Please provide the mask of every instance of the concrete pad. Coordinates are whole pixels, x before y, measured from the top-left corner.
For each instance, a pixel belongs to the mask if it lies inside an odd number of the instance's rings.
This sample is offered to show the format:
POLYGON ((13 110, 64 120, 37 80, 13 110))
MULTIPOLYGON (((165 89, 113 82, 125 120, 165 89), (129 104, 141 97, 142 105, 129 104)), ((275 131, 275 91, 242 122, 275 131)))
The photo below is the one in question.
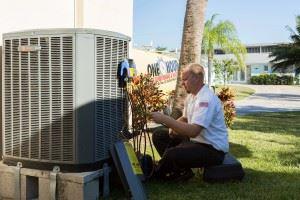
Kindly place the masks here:
POLYGON ((99 170, 97 171, 88 172, 76 173, 59 173, 58 176, 58 194, 59 198, 72 200, 75 199, 92 199, 99 199, 99 180, 100 174, 99 170))
MULTIPOLYGON (((57 193, 56 195, 57 199, 84 200, 88 200, 99 199, 99 178, 102 174, 100 170, 96 171, 79 173, 57 173, 57 193)), ((50 187, 50 171, 40 170, 35 169, 21 168, 20 172, 21 178, 20 191, 21 189, 21 199, 37 199, 37 198, 42 200, 51 198, 50 187)), ((15 179, 17 171, 15 166, 8 166, 0 162, 0 199, 15 199, 16 187, 15 179)))
POLYGON ((14 199, 15 191, 15 182, 14 178, 15 178, 14 174, 9 172, 6 172, 2 170, 1 172, 0 170, 0 199, 14 199))
POLYGON ((15 199, 15 167, 8 167, 1 162, 0 163, 0 199, 15 199))
POLYGON ((45 178, 39 178, 39 184, 38 188, 39 186, 38 190, 39 189, 38 193, 39 195, 39 199, 42 200, 47 199, 47 200, 51 198, 50 191, 50 180, 45 178))

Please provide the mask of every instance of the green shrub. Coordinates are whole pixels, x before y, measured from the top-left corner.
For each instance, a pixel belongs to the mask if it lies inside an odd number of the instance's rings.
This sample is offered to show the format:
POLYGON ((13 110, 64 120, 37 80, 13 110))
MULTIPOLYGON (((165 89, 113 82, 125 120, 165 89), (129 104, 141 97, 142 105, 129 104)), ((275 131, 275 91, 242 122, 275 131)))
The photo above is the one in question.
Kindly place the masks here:
POLYGON ((278 76, 275 74, 261 74, 263 75, 256 76, 252 76, 250 79, 251 84, 262 85, 293 85, 294 83, 294 78, 291 76, 286 76, 288 75, 282 76, 278 76))
POLYGON ((296 77, 295 78, 295 84, 298 85, 300 84, 300 79, 296 77))
POLYGON ((259 84, 258 81, 259 77, 258 79, 258 76, 252 76, 250 80, 251 84, 259 84))
POLYGON ((278 85, 279 77, 275 74, 270 74, 269 76, 270 84, 277 85, 278 85))
POLYGON ((286 85, 293 85, 294 82, 294 78, 291 76, 282 76, 281 79, 285 86, 286 85))

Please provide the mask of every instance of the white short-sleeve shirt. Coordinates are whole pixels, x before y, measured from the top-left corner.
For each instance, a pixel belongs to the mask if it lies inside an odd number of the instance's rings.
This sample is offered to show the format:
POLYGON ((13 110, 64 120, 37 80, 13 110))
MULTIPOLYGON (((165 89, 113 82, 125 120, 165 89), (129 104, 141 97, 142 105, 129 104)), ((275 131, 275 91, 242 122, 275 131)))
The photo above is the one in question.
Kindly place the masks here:
POLYGON ((190 138, 191 142, 192 141, 209 144, 213 146, 215 149, 220 150, 227 153, 229 149, 227 128, 225 124, 222 104, 219 98, 209 89, 207 85, 204 85, 196 95, 189 94, 186 99, 184 107, 183 116, 186 117, 189 124, 195 124, 199 125, 203 128, 199 135, 194 138, 190 138))

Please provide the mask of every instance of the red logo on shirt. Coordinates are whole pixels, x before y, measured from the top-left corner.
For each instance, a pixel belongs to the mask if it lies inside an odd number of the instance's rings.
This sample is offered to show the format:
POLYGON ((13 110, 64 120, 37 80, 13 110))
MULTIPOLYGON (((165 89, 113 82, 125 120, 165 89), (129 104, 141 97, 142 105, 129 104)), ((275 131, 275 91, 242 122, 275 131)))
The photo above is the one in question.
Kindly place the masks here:
POLYGON ((208 107, 208 102, 200 102, 199 105, 199 107, 208 107))

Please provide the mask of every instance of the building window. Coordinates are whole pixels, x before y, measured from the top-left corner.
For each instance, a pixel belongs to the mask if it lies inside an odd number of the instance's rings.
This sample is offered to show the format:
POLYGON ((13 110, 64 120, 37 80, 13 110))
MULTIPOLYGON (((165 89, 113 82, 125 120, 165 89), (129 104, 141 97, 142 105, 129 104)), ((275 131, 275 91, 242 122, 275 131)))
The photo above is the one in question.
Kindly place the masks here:
POLYGON ((215 49, 214 52, 216 55, 225 54, 225 52, 223 50, 219 49, 215 49))
POLYGON ((266 64, 264 67, 264 71, 268 72, 268 66, 266 64))
POLYGON ((247 53, 260 53, 260 47, 247 47, 246 50, 247 48, 247 53))
POLYGON ((265 64, 253 64, 255 65, 251 65, 251 76, 255 75, 259 75, 265 72, 265 64))
POLYGON ((263 48, 262 46, 262 51, 263 53, 267 53, 272 52, 272 51, 274 47, 275 46, 264 46, 263 48))
POLYGON ((240 81, 245 81, 245 72, 246 71, 242 70, 240 72, 240 81))
POLYGON ((233 80, 236 81, 238 81, 238 72, 236 71, 233 76, 233 80))

